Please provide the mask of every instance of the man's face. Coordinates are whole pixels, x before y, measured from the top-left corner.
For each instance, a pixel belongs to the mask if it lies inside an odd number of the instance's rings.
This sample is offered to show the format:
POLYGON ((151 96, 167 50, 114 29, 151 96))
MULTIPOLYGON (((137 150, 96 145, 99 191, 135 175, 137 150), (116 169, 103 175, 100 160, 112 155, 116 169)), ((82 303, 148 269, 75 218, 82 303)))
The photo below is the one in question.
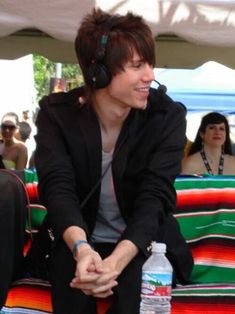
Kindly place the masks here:
POLYGON ((137 53, 134 52, 133 59, 128 62, 124 65, 124 71, 114 75, 110 84, 107 88, 108 92, 111 97, 116 103, 120 103, 121 106, 139 109, 145 109, 147 104, 147 99, 149 94, 150 84, 154 78, 153 67, 147 63, 142 60, 137 53))

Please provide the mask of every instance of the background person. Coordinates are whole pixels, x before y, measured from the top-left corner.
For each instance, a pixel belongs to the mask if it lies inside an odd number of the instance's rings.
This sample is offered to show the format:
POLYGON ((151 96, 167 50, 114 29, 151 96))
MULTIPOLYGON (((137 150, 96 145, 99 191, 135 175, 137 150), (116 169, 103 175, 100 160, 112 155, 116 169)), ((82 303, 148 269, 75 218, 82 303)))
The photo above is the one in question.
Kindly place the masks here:
POLYGON ((32 129, 29 123, 24 121, 22 121, 18 123, 18 128, 17 139, 25 143, 30 137, 32 130, 32 129))
POLYGON ((2 157, 2 161, 6 169, 22 170, 26 167, 27 163, 28 154, 27 149, 24 143, 16 139, 15 136, 17 132, 19 122, 17 114, 13 112, 8 112, 2 117, 1 124, 1 133, 2 139, 0 142, 0 154, 2 157))
POLYGON ((141 18, 130 13, 123 16, 116 15, 112 16, 99 10, 95 10, 84 18, 75 41, 77 57, 85 79, 86 87, 73 90, 66 93, 52 94, 41 101, 37 121, 35 164, 39 179, 39 190, 40 198, 48 210, 48 216, 55 238, 51 264, 53 314, 96 313, 96 297, 103 298, 113 295, 113 301, 108 313, 125 314, 137 314, 139 310, 142 266, 148 257, 151 243, 154 240, 167 243, 168 255, 179 281, 186 282, 192 268, 192 258, 178 225, 172 214, 175 207, 174 179, 179 172, 185 141, 185 109, 165 95, 149 87, 154 78, 155 52, 154 40, 150 29, 141 18), (82 98, 86 102, 78 102, 82 98))
POLYGON ((29 123, 24 121, 20 121, 22 122, 19 122, 19 126, 18 131, 16 135, 16 138, 20 141, 24 142, 25 145, 27 149, 28 155, 28 160, 27 167, 29 168, 33 168, 33 158, 36 144, 35 141, 34 136, 32 136, 32 129, 29 123))
POLYGON ((204 116, 201 121, 195 140, 192 144, 188 154, 188 157, 183 159, 182 166, 182 174, 203 174, 207 173, 211 175, 223 174, 230 175, 235 174, 235 156, 232 156, 232 148, 231 144, 230 135, 229 125, 226 117, 219 113, 215 112, 211 112, 204 116))

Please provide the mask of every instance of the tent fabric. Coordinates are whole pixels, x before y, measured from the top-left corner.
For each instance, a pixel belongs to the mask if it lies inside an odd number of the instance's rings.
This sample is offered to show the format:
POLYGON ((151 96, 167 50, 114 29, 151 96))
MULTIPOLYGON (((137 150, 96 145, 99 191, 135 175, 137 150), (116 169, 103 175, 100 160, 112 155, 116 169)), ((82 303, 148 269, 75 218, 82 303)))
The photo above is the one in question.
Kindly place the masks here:
MULTIPOLYGON (((155 77, 159 82, 167 87, 167 92, 174 100, 182 102, 186 107, 189 113, 197 112, 207 112, 216 110, 224 114, 235 114, 234 98, 235 96, 235 70, 232 69, 218 63, 210 61, 193 70, 187 69, 163 69, 155 68, 154 71, 155 77)), ((154 82, 152 87, 157 87, 156 83, 154 82)))
POLYGON ((53 0, 47 1, 43 0, 39 1, 35 0, 1 0, 0 5, 0 36, 3 37, 25 28, 36 28, 48 34, 54 38, 71 42, 74 40, 78 26, 83 16, 95 6, 111 13, 124 13, 131 11, 144 17, 151 27, 155 36, 166 33, 175 34, 189 41, 193 42, 218 46, 235 46, 235 38, 234 34, 235 26, 235 1, 195 1, 188 0, 182 1, 173 1, 149 0, 144 2, 141 0, 111 1, 103 0, 88 0, 84 1, 70 0, 53 0))
POLYGON ((154 71, 156 79, 160 80, 162 84, 166 84, 171 92, 175 92, 180 90, 182 92, 189 92, 220 93, 228 93, 235 92, 235 70, 218 63, 211 61, 209 61, 200 66, 193 70, 187 69, 171 69, 155 68, 154 71))
POLYGON ((41 54, 56 62, 72 63, 76 61, 73 45, 77 30, 83 17, 95 7, 99 7, 107 12, 121 14, 131 11, 144 17, 156 37, 157 49, 157 66, 167 67, 190 68, 195 67, 209 60, 214 60, 235 67, 234 55, 235 51, 235 0, 183 0, 149 0, 145 1, 141 0, 88 0, 84 1, 72 0, 40 0, 0 0, 0 58, 13 59, 33 52, 41 54), (40 31, 35 33, 35 29, 40 31))

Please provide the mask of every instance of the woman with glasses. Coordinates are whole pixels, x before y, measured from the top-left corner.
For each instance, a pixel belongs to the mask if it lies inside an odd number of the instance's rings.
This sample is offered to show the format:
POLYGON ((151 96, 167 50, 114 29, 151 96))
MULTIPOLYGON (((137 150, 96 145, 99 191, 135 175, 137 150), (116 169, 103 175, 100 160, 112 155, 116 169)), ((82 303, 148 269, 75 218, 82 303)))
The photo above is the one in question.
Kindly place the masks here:
POLYGON ((12 112, 10 112, 3 115, 1 122, 1 136, 2 138, 0 142, 0 154, 2 162, 2 168, 19 170, 23 170, 26 167, 28 155, 27 153, 27 149, 24 143, 20 141, 18 141, 15 137, 18 127, 18 115, 12 112))

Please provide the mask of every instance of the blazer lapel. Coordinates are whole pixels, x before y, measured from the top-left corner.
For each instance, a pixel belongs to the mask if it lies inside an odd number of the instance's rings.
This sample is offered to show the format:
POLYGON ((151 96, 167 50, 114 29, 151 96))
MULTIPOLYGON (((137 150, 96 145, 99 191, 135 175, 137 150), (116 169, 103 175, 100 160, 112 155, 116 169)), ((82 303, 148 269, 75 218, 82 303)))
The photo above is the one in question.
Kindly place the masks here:
POLYGON ((116 183, 121 182, 122 180, 123 175, 126 168, 129 147, 131 143, 131 139, 134 131, 135 126, 133 124, 133 120, 135 115, 135 111, 133 110, 132 110, 124 124, 118 139, 115 149, 113 159, 113 171, 116 183))
POLYGON ((78 110, 80 110, 78 117, 80 126, 82 131, 88 154, 88 160, 90 173, 91 183, 91 187, 95 185, 101 175, 101 157, 102 159, 101 150, 102 145, 101 142, 101 136, 98 121, 95 114, 91 108, 85 105, 78 110))

